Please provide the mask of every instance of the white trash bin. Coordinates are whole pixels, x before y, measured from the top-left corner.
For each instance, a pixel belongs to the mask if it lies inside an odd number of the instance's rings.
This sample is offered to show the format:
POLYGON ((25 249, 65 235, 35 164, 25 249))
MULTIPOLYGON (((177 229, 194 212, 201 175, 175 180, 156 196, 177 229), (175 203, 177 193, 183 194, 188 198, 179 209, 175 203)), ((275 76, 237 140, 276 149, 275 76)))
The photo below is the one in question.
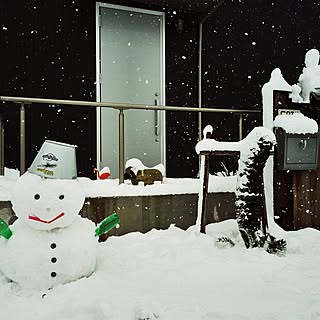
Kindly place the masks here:
POLYGON ((59 179, 76 179, 77 177, 76 154, 75 147, 77 146, 64 143, 57 142, 55 141, 45 140, 41 148, 33 162, 28 170, 29 172, 46 178, 59 179))

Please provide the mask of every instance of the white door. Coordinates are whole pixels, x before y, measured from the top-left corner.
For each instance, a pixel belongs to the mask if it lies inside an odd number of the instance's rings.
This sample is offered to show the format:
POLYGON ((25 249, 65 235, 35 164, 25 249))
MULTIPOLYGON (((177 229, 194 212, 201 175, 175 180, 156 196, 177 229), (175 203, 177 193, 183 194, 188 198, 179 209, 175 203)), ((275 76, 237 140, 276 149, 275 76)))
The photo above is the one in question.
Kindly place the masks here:
MULTIPOLYGON (((105 102, 141 104, 151 105, 158 104, 164 104, 164 45, 163 38, 164 20, 163 13, 130 8, 99 3, 98 8, 99 19, 98 56, 99 63, 98 70, 100 74, 99 79, 98 100, 105 102)), ((164 133, 164 113, 159 111, 135 110, 125 110, 124 114, 125 118, 125 161, 131 158, 139 158, 146 166, 151 167, 160 163, 164 163, 165 138, 164 133)), ((119 177, 119 142, 118 121, 119 111, 114 109, 102 108, 98 112, 98 134, 98 153, 100 153, 100 167, 109 166, 111 173, 111 178, 119 177)))

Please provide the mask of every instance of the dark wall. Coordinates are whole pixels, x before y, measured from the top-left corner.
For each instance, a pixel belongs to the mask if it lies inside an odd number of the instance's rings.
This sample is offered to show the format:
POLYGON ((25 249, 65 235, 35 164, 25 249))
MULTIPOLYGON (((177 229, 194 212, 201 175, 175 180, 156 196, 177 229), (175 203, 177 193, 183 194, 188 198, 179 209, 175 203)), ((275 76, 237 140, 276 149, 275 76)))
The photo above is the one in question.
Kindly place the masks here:
MULTIPOLYGON (((180 12, 173 14, 171 10, 166 16, 166 104, 170 105, 188 107, 198 107, 198 25, 199 17, 195 15, 180 12)), ((196 177, 198 170, 198 156, 195 151, 198 135, 198 113, 192 112, 183 112, 166 112, 167 136, 167 172, 169 177, 196 177)))
MULTIPOLYGON (((251 109, 262 110, 262 99, 261 90, 263 85, 269 81, 272 70, 278 67, 289 84, 296 84, 304 66, 305 53, 312 48, 320 49, 319 39, 320 35, 320 3, 316 1, 305 1, 297 0, 283 1, 253 0, 251 1, 227 1, 212 15, 207 19, 203 26, 203 67, 202 71, 203 95, 202 99, 204 107, 251 109)), ((227 140, 232 141, 238 139, 238 117, 227 114, 203 114, 203 126, 210 124, 214 127, 214 137, 219 140, 227 140)), ((244 136, 255 126, 262 125, 262 114, 257 115, 246 115, 244 123, 244 136)))
MULTIPOLYGON (((204 107, 261 109, 261 86, 269 80, 271 71, 279 66, 287 82, 295 84, 303 67, 305 52, 312 48, 319 48, 320 4, 313 1, 292 0, 278 3, 267 0, 227 1, 205 21, 203 32, 204 41, 202 83, 204 107)), ((13 0, 0 2, 0 32, 1 56, 0 95, 24 96, 95 101, 95 1, 79 0, 32 0, 28 1, 13 0)), ((158 6, 118 0, 113 3, 166 11, 166 105, 198 106, 198 34, 199 14, 161 6, 161 0, 158 6)), ((83 108, 66 109, 59 106, 33 106, 27 109, 27 166, 31 162, 45 138, 78 145, 78 175, 92 176, 92 169, 96 162, 96 130, 95 109, 83 108)), ((167 112, 167 174, 172 177, 194 177, 198 170, 198 158, 194 150, 198 134, 197 129, 198 117, 196 113, 167 112)), ((6 117, 6 166, 19 167, 19 125, 17 107, 12 104, 2 104, 2 110, 6 117)), ((203 125, 210 124, 215 128, 214 137, 219 140, 238 140, 238 117, 227 114, 203 114, 203 125)), ((245 117, 245 134, 261 122, 261 115, 245 117)))
MULTIPOLYGON (((96 97, 95 84, 95 65, 96 61, 95 52, 95 1, 77 0, 65 0, 45 1, 41 0, 25 1, 13 0, 9 2, 1 2, 0 9, 2 27, 0 33, 2 65, 0 95, 95 101, 96 97)), ((78 145, 77 154, 79 176, 92 176, 92 169, 96 162, 96 123, 95 108, 72 107, 33 105, 27 108, 26 128, 27 150, 27 168, 31 163, 45 138, 78 145)), ((166 10, 166 84, 167 105, 195 106, 197 102, 197 24, 194 25, 196 16, 186 12, 145 5, 146 9, 166 10)), ((197 156, 194 150, 196 140, 197 122, 195 113, 167 113, 167 174, 172 177, 185 177, 194 176, 197 171, 197 156)), ((5 152, 5 166, 19 168, 19 111, 16 105, 7 103, 1 106, 6 119, 5 152)), ((113 1, 114 3, 142 7, 131 1, 113 1)))
MULTIPOLYGON (((1 39, 1 60, 0 95, 95 101, 95 5, 94 1, 76 0, 61 0, 49 1, 37 0, 25 1, 14 0, 0 2, 1 39)), ((96 131, 95 108, 69 108, 57 106, 34 105, 26 109, 27 168, 28 167, 45 139, 55 140, 78 145, 77 154, 79 175, 91 175, 93 166, 96 162, 96 131)), ((19 118, 18 107, 13 104, 6 104, 1 106, 6 118, 5 145, 5 165, 9 167, 19 167, 19 118)))
MULTIPOLYGON (((319 41, 320 33, 320 3, 316 1, 306 1, 298 0, 282 1, 255 0, 251 1, 235 1, 227 2, 204 23, 203 76, 203 101, 206 106, 238 107, 252 109, 262 109, 262 102, 261 89, 264 83, 268 82, 272 70, 279 67, 285 79, 291 84, 297 83, 299 75, 303 70, 305 53, 312 48, 320 49, 319 41)), ((218 126, 220 133, 224 129, 218 126)), ((258 120, 256 123, 261 124, 258 120)))

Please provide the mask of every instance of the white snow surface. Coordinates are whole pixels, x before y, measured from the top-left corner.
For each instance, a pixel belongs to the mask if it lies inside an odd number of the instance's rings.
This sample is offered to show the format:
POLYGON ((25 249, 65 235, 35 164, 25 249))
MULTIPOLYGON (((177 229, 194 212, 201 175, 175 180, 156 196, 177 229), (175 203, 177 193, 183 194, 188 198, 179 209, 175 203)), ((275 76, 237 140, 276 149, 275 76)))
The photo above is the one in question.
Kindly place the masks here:
MULTIPOLYGON (((288 243, 288 250, 285 256, 270 255, 263 249, 245 249, 235 220, 229 220, 207 226, 207 234, 199 234, 194 225, 185 231, 173 226, 166 230, 152 230, 145 234, 136 232, 121 236, 110 237, 106 242, 91 246, 97 252, 97 261, 92 274, 71 282, 58 285, 49 290, 33 286, 33 279, 44 270, 37 270, 39 263, 33 259, 38 247, 42 250, 44 259, 51 259, 51 248, 48 252, 42 247, 49 243, 34 238, 35 233, 29 236, 24 231, 19 235, 22 240, 14 248, 21 253, 13 256, 4 255, 0 247, 0 258, 4 266, 9 258, 15 265, 17 276, 22 273, 27 282, 20 281, 21 286, 9 281, 0 272, 0 319, 55 320, 139 320, 143 319, 178 320, 232 320, 236 319, 247 320, 316 320, 320 319, 320 280, 319 276, 320 254, 320 232, 310 228, 293 232, 286 232, 279 228, 272 230, 273 235, 286 239, 288 243), (236 246, 230 247, 216 242, 218 237, 230 237, 236 246), (34 265, 35 271, 26 272, 34 265)), ((64 267, 75 274, 88 262, 86 257, 76 257, 78 250, 82 255, 86 253, 80 240, 91 236, 93 229, 85 228, 79 231, 74 223, 65 230, 66 242, 64 237, 59 237, 59 247, 63 245, 67 249, 55 264, 62 273, 64 267)), ((87 192, 94 188, 87 182, 92 182, 95 186, 100 185, 102 189, 112 185, 116 188, 117 181, 92 181, 88 179, 79 179, 81 184, 87 186, 87 192)), ((187 184, 183 178, 179 188, 187 184)), ((121 185, 124 189, 137 186, 121 185)), ((216 177, 225 182, 229 178, 216 177)), ((6 240, 2 238, 2 247, 6 240)), ((153 186, 158 188, 165 184, 153 186)), ((45 272, 52 271, 49 267, 45 272)))
POLYGON ((0 280, 0 318, 15 320, 27 319, 38 320, 85 320, 89 319, 106 320, 158 319, 163 320, 232 320, 236 319, 247 320, 315 320, 320 319, 320 280, 319 275, 320 253, 320 232, 310 229, 292 232, 282 232, 288 243, 288 253, 282 257, 268 254, 262 249, 246 250, 240 238, 235 220, 229 220, 207 226, 207 234, 196 234, 193 227, 185 231, 172 226, 167 230, 153 230, 145 234, 136 232, 119 237, 111 237, 98 247, 99 256, 96 270, 91 276, 56 287, 49 291, 30 291, 0 280), (215 244, 215 239, 220 236, 229 236, 235 243, 234 247, 222 247, 215 244))
POLYGON ((256 146, 257 141, 259 138, 263 138, 267 140, 275 141, 275 137, 272 131, 265 127, 255 127, 243 140, 236 142, 223 142, 210 138, 205 138, 197 143, 196 147, 196 151, 199 155, 201 152, 222 151, 239 151, 242 153, 246 154, 251 151, 247 149, 249 149, 256 146))
POLYGON ((309 118, 305 116, 301 113, 295 113, 291 115, 277 115, 274 121, 274 126, 283 128, 287 133, 291 133, 302 134, 312 133, 313 134, 318 132, 318 126, 317 122, 313 119, 309 118))

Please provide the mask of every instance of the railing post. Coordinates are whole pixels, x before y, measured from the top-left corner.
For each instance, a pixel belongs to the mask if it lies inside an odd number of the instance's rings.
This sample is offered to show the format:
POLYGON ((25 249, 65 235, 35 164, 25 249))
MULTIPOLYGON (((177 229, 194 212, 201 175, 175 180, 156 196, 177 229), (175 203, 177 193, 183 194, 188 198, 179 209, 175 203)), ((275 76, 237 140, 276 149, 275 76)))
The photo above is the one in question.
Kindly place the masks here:
POLYGON ((202 187, 203 189, 203 196, 201 212, 201 217, 200 232, 202 233, 206 233, 206 224, 207 204, 208 193, 209 177, 209 154, 205 154, 204 156, 203 154, 204 160, 204 174, 202 187))
POLYGON ((124 139, 124 111, 123 109, 119 109, 119 184, 124 183, 124 139))
POLYGON ((4 175, 4 129, 3 118, 1 114, 0 115, 0 175, 4 175))
POLYGON ((22 102, 20 105, 20 173, 21 175, 26 172, 25 165, 26 160, 25 147, 25 104, 22 102))
POLYGON ((239 113, 239 140, 240 142, 243 138, 243 113, 239 113))

